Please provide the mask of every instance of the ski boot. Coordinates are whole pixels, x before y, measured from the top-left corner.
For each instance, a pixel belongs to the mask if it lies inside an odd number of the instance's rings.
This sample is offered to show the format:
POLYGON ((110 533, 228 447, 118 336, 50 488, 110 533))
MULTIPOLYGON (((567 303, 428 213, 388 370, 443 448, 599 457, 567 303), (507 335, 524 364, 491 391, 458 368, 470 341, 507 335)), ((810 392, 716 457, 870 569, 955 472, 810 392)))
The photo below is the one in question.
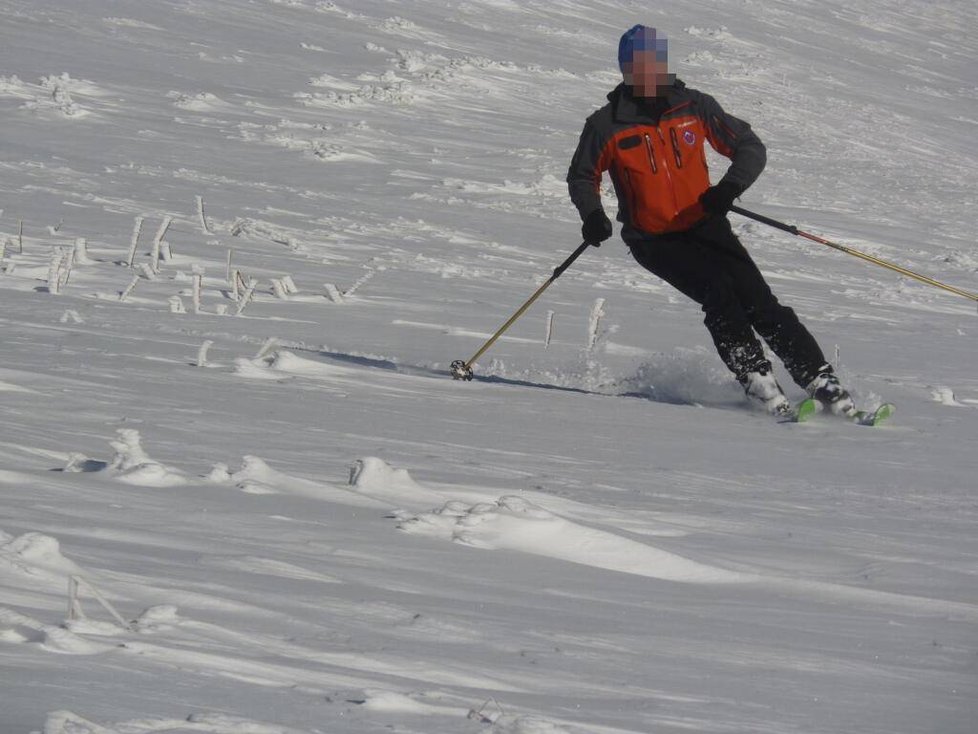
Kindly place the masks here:
POLYGON ((792 407, 768 365, 757 370, 748 372, 738 377, 738 380, 743 387, 747 396, 761 404, 768 413, 777 416, 788 416, 792 414, 792 407))
POLYGON ((811 397, 817 401, 827 410, 833 414, 849 417, 853 417, 858 413, 854 402, 847 390, 841 386, 838 377, 834 374, 832 366, 827 364, 820 368, 820 373, 807 385, 807 391, 811 397))

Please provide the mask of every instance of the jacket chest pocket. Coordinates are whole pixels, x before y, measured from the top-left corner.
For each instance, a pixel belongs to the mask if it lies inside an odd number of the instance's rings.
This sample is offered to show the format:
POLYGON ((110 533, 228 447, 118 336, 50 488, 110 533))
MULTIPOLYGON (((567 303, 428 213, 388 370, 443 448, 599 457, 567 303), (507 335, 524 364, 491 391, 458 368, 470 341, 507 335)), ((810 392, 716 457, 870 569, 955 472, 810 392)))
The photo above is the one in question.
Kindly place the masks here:
POLYGON ((659 171, 659 165, 652 138, 648 132, 628 136, 617 142, 618 157, 624 169, 631 169, 635 171, 649 171, 656 175, 659 171))

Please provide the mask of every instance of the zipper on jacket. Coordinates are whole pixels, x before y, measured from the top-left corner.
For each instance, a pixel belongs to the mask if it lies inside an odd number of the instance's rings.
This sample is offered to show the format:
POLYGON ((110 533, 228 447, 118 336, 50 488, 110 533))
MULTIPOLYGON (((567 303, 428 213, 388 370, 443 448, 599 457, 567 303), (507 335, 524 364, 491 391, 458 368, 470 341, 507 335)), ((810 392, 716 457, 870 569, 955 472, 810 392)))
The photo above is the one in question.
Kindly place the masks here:
POLYGON ((679 146, 677 134, 675 128, 670 128, 670 137, 677 167, 677 168, 681 169, 683 165, 681 151, 679 146))
POLYGON ((630 221, 634 217, 637 210, 636 202, 637 196, 637 192, 635 191, 630 172, 628 168, 623 169, 626 182, 626 197, 627 215, 630 221))
MULTIPOLYGON (((668 180, 674 207, 674 216, 678 216, 679 212, 679 206, 678 197, 675 190, 675 185, 668 164, 665 167, 665 174, 668 180)), ((666 145, 664 136, 660 127, 656 127, 660 140, 664 147, 666 145)))
POLYGON ((653 173, 658 173, 658 167, 655 158, 652 142, 649 134, 645 132, 644 138, 648 156, 653 173))

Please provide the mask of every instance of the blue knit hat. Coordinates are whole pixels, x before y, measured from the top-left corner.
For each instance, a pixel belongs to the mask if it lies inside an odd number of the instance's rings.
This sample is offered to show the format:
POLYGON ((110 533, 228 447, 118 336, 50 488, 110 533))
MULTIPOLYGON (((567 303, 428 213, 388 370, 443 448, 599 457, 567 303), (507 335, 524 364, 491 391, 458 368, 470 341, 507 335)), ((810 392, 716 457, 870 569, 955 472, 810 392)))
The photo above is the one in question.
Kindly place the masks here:
POLYGON ((637 24, 631 28, 622 35, 619 43, 618 58, 620 68, 624 69, 624 64, 631 62, 635 51, 655 51, 657 60, 665 61, 667 57, 667 40, 663 34, 658 36, 655 28, 637 24))

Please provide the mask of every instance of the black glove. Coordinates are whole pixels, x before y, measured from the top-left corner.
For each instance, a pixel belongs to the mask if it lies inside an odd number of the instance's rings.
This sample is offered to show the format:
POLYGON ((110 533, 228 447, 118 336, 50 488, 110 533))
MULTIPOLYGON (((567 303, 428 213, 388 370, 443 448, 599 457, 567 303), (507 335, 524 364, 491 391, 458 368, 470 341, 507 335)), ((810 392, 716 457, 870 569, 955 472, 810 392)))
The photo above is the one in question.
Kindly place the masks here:
POLYGON ((742 188, 737 184, 727 181, 722 181, 716 185, 709 188, 698 198, 704 210, 709 214, 721 216, 726 214, 732 207, 735 199, 742 193, 742 188))
POLYGON ((581 231, 584 241, 593 246, 599 247, 601 243, 611 237, 613 232, 612 224, 603 210, 599 208, 590 213, 584 220, 581 231))

